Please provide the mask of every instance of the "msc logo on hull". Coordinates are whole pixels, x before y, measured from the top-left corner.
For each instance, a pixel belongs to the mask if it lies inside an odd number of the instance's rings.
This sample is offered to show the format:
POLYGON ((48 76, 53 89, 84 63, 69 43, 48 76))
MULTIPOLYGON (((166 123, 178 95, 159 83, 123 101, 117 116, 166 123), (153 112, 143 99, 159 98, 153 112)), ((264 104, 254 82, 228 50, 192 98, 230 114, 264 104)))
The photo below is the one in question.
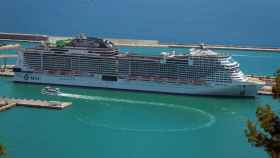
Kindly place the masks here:
POLYGON ((29 74, 25 74, 23 78, 25 78, 23 79, 27 81, 28 80, 36 81, 39 81, 41 79, 37 76, 30 76, 29 74))

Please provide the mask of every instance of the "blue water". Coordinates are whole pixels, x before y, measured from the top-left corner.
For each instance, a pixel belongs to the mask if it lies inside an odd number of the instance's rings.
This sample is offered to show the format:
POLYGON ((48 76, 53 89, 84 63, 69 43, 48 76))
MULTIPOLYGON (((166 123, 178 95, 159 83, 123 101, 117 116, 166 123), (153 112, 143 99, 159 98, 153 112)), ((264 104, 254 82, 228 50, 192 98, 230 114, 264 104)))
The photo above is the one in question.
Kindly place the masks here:
MULTIPOLYGON (((185 96, 175 96, 158 94, 127 92, 59 86, 64 93, 60 96, 54 97, 41 95, 40 90, 45 86, 41 85, 18 84, 11 82, 11 78, 0 77, 1 90, 0 95, 26 98, 68 101, 73 102, 73 106, 62 111, 55 111, 42 109, 22 108, 18 107, 0 114, 0 142, 6 145, 11 156, 16 157, 40 157, 44 158, 53 157, 102 157, 106 158, 113 157, 133 157, 137 158, 148 157, 196 157, 200 158, 209 157, 225 157, 229 158, 242 157, 265 157, 265 153, 259 149, 252 148, 247 142, 244 134, 245 124, 247 119, 255 120, 255 110, 258 105, 270 104, 279 114, 279 102, 274 100, 269 96, 259 96, 255 99, 226 98, 185 96)), ((248 74, 271 75, 276 68, 280 67, 280 54, 276 53, 252 52, 228 51, 241 65, 242 70, 248 74)), ((157 54, 162 51, 185 52, 189 49, 143 48, 135 47, 119 47, 123 52, 130 51, 151 55, 157 54)), ((16 53, 13 51, 1 51, 0 53, 16 53)), ((28 43, 21 43, 24 47, 30 47, 28 43)), ((7 60, 12 64, 14 60, 7 60)))
POLYGON ((71 35, 83 32, 95 36, 125 38, 150 39, 158 39, 163 41, 192 43, 200 42, 213 43, 270 46, 280 46, 279 41, 280 41, 279 30, 280 26, 279 15, 280 0, 237 0, 233 1, 217 0, 171 0, 167 1, 157 0, 78 0, 2 0, 0 7, 0 31, 9 32, 42 33, 60 35, 71 35))
MULTIPOLYGON (((257 105, 270 104, 279 113, 279 102, 274 100, 269 96, 259 96, 255 99, 182 96, 176 96, 157 94, 127 92, 59 86, 64 93, 61 97, 42 96, 39 91, 45 86, 12 83, 10 78, 0 77, 0 95, 29 98, 68 101, 74 102, 72 107, 62 111, 17 107, 6 112, 0 113, 0 143, 5 144, 11 157, 37 158, 62 157, 72 158, 81 157, 94 157, 109 158, 114 157, 153 158, 188 157, 186 158, 224 157, 228 158, 245 157, 264 158, 267 154, 261 149, 253 148, 248 144, 244 135, 245 123, 247 119, 255 120, 255 112, 257 105)), ((280 1, 276 0, 245 0, 228 1, 218 0, 190 0, 186 1, 180 0, 165 1, 155 0, 102 0, 50 0, 46 1, 38 0, 2 0, 0 7, 0 32, 37 33, 59 35, 71 35, 83 32, 93 36, 141 39, 156 39, 166 42, 193 43, 202 42, 217 44, 233 44, 267 46, 280 46, 279 27, 280 29, 279 12, 280 1)), ((234 59, 240 62, 241 68, 246 74, 271 75, 280 67, 280 54, 263 52, 225 51, 233 55, 234 59)), ((149 55, 158 54, 163 51, 187 52, 187 49, 142 48, 120 47, 122 51, 138 52, 149 55)), ((20 43, 25 47, 32 46, 28 43, 20 43)), ((13 51, 1 51, 0 53, 16 53, 13 51)), ((7 60, 11 65, 15 60, 7 60)))

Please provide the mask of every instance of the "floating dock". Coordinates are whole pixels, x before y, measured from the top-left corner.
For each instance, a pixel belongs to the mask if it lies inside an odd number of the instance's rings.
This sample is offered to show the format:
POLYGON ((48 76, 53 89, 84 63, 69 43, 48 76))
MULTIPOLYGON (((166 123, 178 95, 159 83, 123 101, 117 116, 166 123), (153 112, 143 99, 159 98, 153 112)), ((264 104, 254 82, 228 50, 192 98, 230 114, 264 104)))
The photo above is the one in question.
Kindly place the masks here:
POLYGON ((53 101, 37 100, 29 99, 25 99, 11 98, 0 96, 0 112, 3 111, 7 110, 13 107, 19 106, 30 107, 39 108, 54 109, 61 110, 68 107, 73 104, 71 102, 67 102, 53 101))
MULTIPOLYGON (((187 44, 167 43, 162 43, 158 40, 145 40, 125 39, 107 38, 103 38, 112 41, 115 45, 120 46, 144 47, 151 47, 172 48, 199 48, 201 44, 187 44)), ((38 42, 49 41, 54 42, 58 40, 68 39, 74 37, 53 36, 44 35, 36 34, 31 34, 11 33, 6 33, 0 32, 0 40, 22 41, 34 42, 38 42)), ((252 51, 257 51, 276 52, 280 52, 280 48, 257 47, 249 46, 228 45, 205 45, 206 48, 213 49, 231 50, 252 51)))

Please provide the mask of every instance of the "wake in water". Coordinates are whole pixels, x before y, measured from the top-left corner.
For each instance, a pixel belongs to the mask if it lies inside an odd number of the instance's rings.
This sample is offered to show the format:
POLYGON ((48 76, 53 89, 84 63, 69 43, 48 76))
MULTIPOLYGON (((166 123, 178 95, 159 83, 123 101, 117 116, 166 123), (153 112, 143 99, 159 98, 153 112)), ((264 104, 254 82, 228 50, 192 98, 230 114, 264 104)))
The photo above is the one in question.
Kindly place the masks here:
POLYGON ((89 125, 100 127, 108 128, 113 130, 117 130, 135 132, 172 132, 187 131, 191 131, 200 129, 212 126, 216 121, 216 118, 212 115, 211 114, 199 109, 185 106, 181 105, 171 104, 162 103, 158 102, 151 102, 135 100, 123 99, 105 97, 97 96, 91 96, 74 94, 66 93, 62 93, 57 95, 59 96, 73 98, 99 101, 108 102, 115 102, 133 104, 140 104, 154 106, 160 107, 173 108, 185 110, 192 111, 196 112, 208 118, 209 121, 204 124, 192 128, 186 127, 187 128, 169 129, 138 129, 119 127, 121 128, 115 127, 113 127, 108 124, 101 124, 93 123, 86 121, 87 120, 82 118, 84 117, 79 117, 78 120, 89 125))
POLYGON ((232 57, 251 57, 248 55, 242 55, 234 54, 236 55, 232 55, 232 57))

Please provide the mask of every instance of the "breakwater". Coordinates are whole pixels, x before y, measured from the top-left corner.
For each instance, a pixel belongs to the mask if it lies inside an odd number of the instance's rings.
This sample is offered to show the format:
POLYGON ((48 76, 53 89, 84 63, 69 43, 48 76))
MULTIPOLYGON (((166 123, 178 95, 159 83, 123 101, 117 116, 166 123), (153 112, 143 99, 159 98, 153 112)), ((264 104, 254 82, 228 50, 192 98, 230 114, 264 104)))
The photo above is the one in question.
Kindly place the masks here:
POLYGON ((12 45, 0 45, 0 50, 7 50, 16 49, 20 48, 20 45, 19 44, 16 44, 12 45))
MULTIPOLYGON (((112 41, 115 45, 120 46, 142 47, 152 47, 173 48, 197 48, 201 47, 201 43, 195 44, 186 44, 166 43, 162 43, 158 40, 145 40, 127 39, 107 38, 103 38, 112 41)), ((39 42, 46 41, 50 41, 54 42, 54 41, 72 38, 74 37, 53 36, 36 34, 30 34, 10 33, 0 33, 0 40, 7 40, 20 41, 39 42)), ((205 44, 204 46, 207 48, 212 49, 232 50, 251 51, 259 51, 276 52, 280 52, 280 48, 259 47, 249 46, 228 45, 209 45, 205 44)))
POLYGON ((48 36, 46 35, 34 34, 30 34, 14 33, 8 33, 0 32, 0 40, 10 40, 14 41, 12 40, 19 41, 26 41, 35 42, 46 41, 48 40, 48 36))

